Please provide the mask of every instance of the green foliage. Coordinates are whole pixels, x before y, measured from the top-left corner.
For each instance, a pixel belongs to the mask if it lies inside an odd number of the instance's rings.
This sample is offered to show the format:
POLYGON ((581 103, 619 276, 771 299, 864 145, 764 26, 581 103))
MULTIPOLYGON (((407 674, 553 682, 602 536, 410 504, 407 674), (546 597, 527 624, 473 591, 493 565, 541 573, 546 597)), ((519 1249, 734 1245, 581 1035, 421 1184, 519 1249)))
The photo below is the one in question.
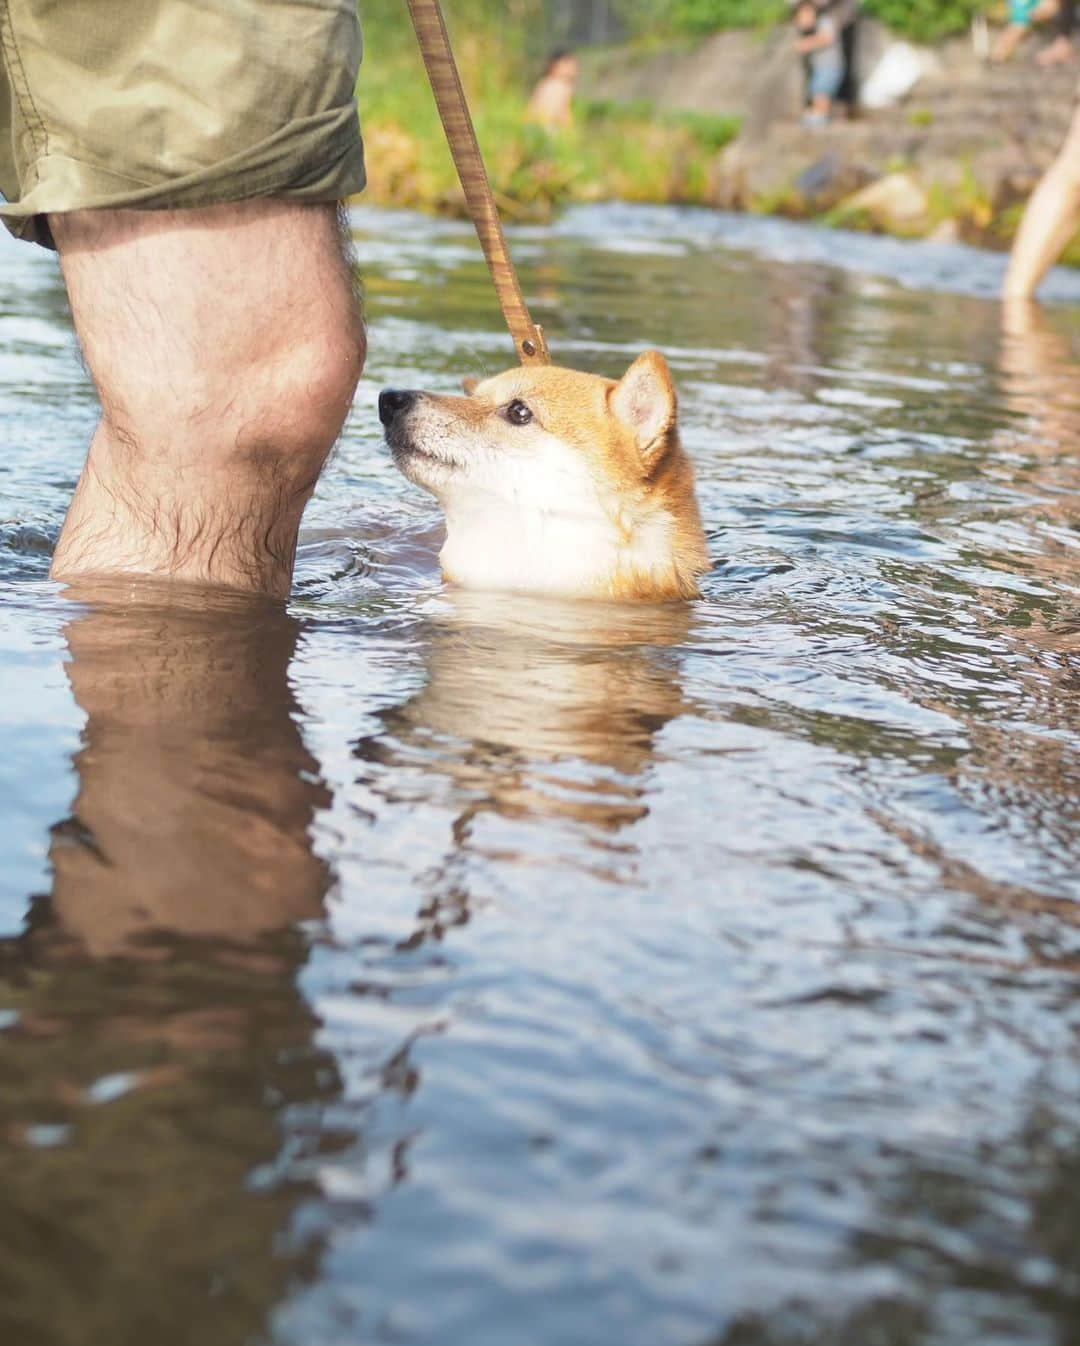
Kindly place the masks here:
MULTIPOLYGON (((787 12, 786 0, 623 0, 619 10, 632 30, 639 34, 661 30, 695 36, 725 29, 763 27, 784 19, 787 12)), ((993 0, 863 0, 863 12, 874 15, 897 33, 921 42, 932 42, 967 29, 974 15, 994 7, 993 0)))
MULTIPOLYGON (((534 71, 576 5, 571 0, 467 0, 447 0, 447 17, 455 33, 482 30, 498 34, 501 64, 534 71)), ((715 31, 737 28, 766 28, 787 18, 788 0, 614 0, 614 8, 630 33, 640 38, 663 36, 699 37, 715 31)), ((878 18, 898 34, 923 42, 933 42, 965 30, 976 13, 1002 9, 1001 0, 862 0, 862 11, 878 18)), ((372 48, 385 48, 387 42, 399 48, 409 40, 406 5, 369 4, 361 6, 366 30, 372 48)), ((594 0, 578 0, 578 8, 585 11, 594 0)))
POLYGON ((742 124, 738 116, 701 113, 686 111, 660 111, 648 99, 618 100, 596 99, 581 101, 577 114, 591 126, 625 126, 634 123, 656 125, 685 130, 703 151, 717 153, 736 137, 742 124))
POLYGON ((742 124, 742 119, 733 115, 719 115, 686 111, 681 113, 672 114, 671 119, 675 124, 680 124, 686 128, 703 150, 717 153, 737 137, 742 124))
POLYGON ((1080 233, 1076 233, 1073 237, 1069 244, 1067 244, 1060 260, 1062 264, 1071 266, 1080 267, 1080 233))
POLYGON ((621 7, 624 17, 639 32, 646 26, 667 28, 673 31, 694 35, 700 35, 723 29, 765 27, 783 18, 787 8, 785 0, 625 0, 621 7))
POLYGON ((863 7, 867 13, 872 14, 897 33, 921 42, 931 42, 965 30, 975 15, 992 7, 988 0, 865 0, 863 7))
MULTIPOLYGON (((493 0, 455 0, 448 7, 458 58, 500 206, 509 217, 542 218, 568 202, 615 198, 651 202, 708 202, 715 156, 739 131, 737 118, 657 110, 651 102, 579 102, 575 127, 551 132, 525 122, 526 102, 539 63, 536 53, 545 51, 527 20, 538 17, 541 0, 513 0, 496 8, 493 0), (520 22, 508 25, 507 14, 520 22)), ((404 5, 396 11, 384 8, 366 21, 366 62, 360 78, 359 97, 368 150, 369 200, 460 213, 463 201, 404 5)))

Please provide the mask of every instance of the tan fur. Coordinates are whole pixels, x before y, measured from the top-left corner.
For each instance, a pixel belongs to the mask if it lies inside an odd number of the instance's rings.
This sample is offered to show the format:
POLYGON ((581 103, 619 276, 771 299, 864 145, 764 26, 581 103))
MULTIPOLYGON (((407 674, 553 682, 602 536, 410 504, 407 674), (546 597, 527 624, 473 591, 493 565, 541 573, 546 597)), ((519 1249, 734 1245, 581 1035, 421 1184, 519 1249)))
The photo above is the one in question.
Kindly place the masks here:
POLYGON ((418 394, 410 408, 388 426, 387 437, 401 470, 440 499, 447 514, 448 538, 442 557, 445 578, 462 585, 567 596, 652 601, 697 597, 699 577, 710 565, 694 489, 694 470, 678 439, 676 395, 668 366, 659 352, 640 356, 620 382, 557 367, 519 368, 466 386, 466 398, 418 394), (525 404, 533 419, 525 426, 514 424, 511 418, 516 403, 525 404))

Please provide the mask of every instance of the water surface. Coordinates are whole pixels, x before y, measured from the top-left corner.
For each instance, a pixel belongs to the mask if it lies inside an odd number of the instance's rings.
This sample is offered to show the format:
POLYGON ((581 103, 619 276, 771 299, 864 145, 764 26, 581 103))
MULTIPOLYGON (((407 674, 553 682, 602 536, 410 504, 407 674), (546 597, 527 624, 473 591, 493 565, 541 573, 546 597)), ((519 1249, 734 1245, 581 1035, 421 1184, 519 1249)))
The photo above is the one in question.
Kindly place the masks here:
POLYGON ((561 361, 615 375, 647 344, 665 348, 677 373, 715 566, 697 605, 633 609, 452 594, 439 584, 437 514, 394 470, 380 444, 374 398, 384 383, 440 389, 507 363, 507 345, 468 229, 408 215, 356 214, 372 327, 370 375, 308 516, 289 607, 122 582, 67 592, 47 581, 48 559, 95 415, 52 258, 28 247, 0 245, 0 836, 0 1330, 18 1346, 414 1343, 418 1346, 884 1346, 1072 1343, 1080 1339, 1080 738, 1080 281, 1059 272, 1048 309, 1005 313, 992 301, 1001 259, 698 213, 618 207, 582 210, 518 238, 529 291, 561 361))

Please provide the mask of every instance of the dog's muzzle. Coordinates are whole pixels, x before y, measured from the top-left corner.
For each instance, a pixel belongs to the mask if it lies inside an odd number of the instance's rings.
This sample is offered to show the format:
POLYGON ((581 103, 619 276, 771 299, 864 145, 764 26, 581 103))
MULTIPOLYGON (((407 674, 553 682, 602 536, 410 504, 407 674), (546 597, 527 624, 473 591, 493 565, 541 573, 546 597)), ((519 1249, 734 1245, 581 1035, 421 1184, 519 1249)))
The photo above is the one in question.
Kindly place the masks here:
POLYGON ((380 420, 385 427, 389 428, 397 418, 410 409, 418 399, 418 393, 408 390, 387 389, 380 393, 378 407, 380 420))

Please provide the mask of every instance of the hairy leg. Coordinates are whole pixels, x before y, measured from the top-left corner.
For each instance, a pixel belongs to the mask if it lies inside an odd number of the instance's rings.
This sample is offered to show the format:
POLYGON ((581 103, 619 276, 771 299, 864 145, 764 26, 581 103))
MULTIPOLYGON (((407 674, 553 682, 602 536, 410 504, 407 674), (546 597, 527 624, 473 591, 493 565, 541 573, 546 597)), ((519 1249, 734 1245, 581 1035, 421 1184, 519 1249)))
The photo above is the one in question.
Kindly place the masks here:
POLYGON ((250 202, 184 211, 88 211, 50 216, 78 336, 101 402, 101 418, 53 560, 54 576, 131 572, 216 584, 281 596, 289 592, 299 519, 348 412, 365 357, 363 325, 335 207, 270 201, 250 202))
POLYGON ((1004 297, 1008 299, 1031 297, 1048 270, 1056 262, 1075 231, 1080 210, 1080 109, 1075 114, 1062 149, 1038 185, 1029 202, 1015 240, 1004 284, 1004 297))

